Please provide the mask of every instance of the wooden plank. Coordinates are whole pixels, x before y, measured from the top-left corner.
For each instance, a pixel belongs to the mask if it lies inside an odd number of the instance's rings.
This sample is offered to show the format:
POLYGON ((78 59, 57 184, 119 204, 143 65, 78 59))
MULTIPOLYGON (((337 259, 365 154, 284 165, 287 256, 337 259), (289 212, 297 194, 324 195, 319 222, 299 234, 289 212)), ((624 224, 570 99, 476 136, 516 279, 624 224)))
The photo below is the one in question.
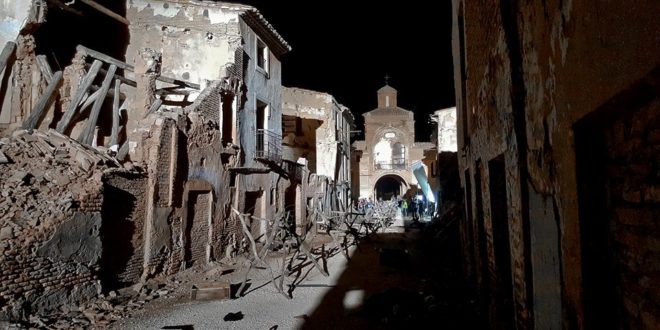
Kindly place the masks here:
POLYGON ((36 59, 41 72, 45 78, 48 83, 49 83, 49 85, 53 78, 53 73, 45 55, 37 55, 36 59))
POLYGON ((43 119, 47 109, 50 107, 58 94, 59 88, 61 85, 63 76, 62 71, 59 71, 54 74, 46 90, 42 95, 39 100, 37 104, 30 114, 30 115, 27 119, 23 124, 23 128, 30 130, 35 129, 37 126, 43 119))
POLYGON ((93 8, 106 15, 126 25, 130 25, 130 23, 127 19, 107 8, 99 4, 92 0, 79 0, 82 2, 93 8))
POLYGON ((5 44, 5 45, 1 53, 0 54, 0 71, 2 71, 5 67, 9 61, 14 55, 16 48, 16 43, 10 41, 5 44))
POLYGON ((95 130, 101 108, 105 100, 105 97, 112 83, 117 67, 113 65, 111 65, 105 78, 103 82, 100 90, 100 94, 93 106, 89 117, 86 123, 85 129, 83 131, 79 136, 78 141, 84 144, 91 145, 93 140, 95 130))
POLYGON ((119 96, 120 92, 121 80, 115 79, 114 93, 113 104, 113 111, 112 122, 111 137, 110 146, 117 145, 118 143, 118 138, 120 115, 119 110, 120 112, 119 96))
POLYGON ((144 116, 143 118, 145 118, 150 114, 154 112, 159 109, 163 102, 163 100, 161 99, 156 99, 147 112, 144 116))
POLYGON ((81 101, 85 94, 92 84, 100 68, 101 68, 102 62, 96 59, 88 72, 82 80, 76 93, 67 110, 64 114, 57 126, 56 129, 59 133, 63 133, 67 129, 69 125, 71 120, 76 112, 78 105, 81 101))
MULTIPOLYGON (((116 74, 115 74, 114 78, 117 79, 119 79, 125 84, 132 87, 136 87, 137 85, 137 83, 133 80, 123 76, 116 74)), ((100 69, 100 73, 105 75, 106 73, 107 75, 107 71, 103 69, 100 69)), ((86 62, 86 67, 88 67, 92 65, 86 62)), ((117 66, 120 68, 122 67, 117 66)))
MULTIPOLYGON (((114 97, 114 93, 115 93, 114 89, 110 89, 106 95, 106 97, 114 97)), ((94 85, 93 84, 90 88, 91 91, 98 91, 100 88, 100 86, 94 85)), ((122 99, 122 101, 127 99, 127 96, 123 93, 120 92, 119 95, 121 101, 122 99)))
MULTIPOLYGON (((81 45, 77 45, 77 51, 80 51, 96 59, 115 65, 119 68, 133 72, 135 70, 134 66, 116 59, 104 54, 81 45)), ((158 76, 157 80, 168 83, 187 87, 199 90, 201 88, 199 84, 197 84, 185 81, 164 76, 158 76)))
POLYGON ((129 142, 130 141, 126 140, 119 149, 115 158, 119 161, 124 161, 129 152, 129 142))

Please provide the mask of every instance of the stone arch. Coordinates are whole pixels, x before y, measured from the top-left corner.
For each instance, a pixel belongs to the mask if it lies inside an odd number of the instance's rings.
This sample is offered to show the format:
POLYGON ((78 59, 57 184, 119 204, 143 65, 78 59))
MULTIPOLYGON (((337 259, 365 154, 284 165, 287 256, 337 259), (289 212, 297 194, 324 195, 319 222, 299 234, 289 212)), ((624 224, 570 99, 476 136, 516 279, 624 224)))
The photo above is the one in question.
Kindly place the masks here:
POLYGON ((373 188, 373 195, 375 200, 379 200, 380 197, 384 200, 390 199, 394 195, 401 197, 406 194, 410 187, 409 183, 404 179, 401 175, 393 173, 387 173, 377 177, 374 181, 373 188))

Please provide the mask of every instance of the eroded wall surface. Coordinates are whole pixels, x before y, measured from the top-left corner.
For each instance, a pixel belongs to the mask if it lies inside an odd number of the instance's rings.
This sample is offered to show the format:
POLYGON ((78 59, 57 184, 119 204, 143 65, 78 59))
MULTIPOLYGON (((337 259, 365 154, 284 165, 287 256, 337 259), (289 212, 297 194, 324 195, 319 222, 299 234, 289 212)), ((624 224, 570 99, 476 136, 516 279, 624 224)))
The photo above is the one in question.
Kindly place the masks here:
POLYGON ((32 310, 44 312, 51 311, 69 303, 73 304, 95 297, 101 288, 99 280, 103 250, 101 234, 102 226, 102 208, 104 197, 102 178, 104 170, 116 164, 108 157, 59 134, 52 132, 47 133, 18 131, 12 137, 0 139, 0 152, 7 161, 0 164, 2 192, 0 200, 0 242, 2 270, 0 274, 0 298, 3 317, 18 318, 27 304, 32 310))
MULTIPOLYGON (((597 122, 615 123, 621 119, 615 115, 638 110, 633 104, 614 110, 603 110, 602 105, 629 88, 657 94, 657 84, 649 83, 647 87, 637 87, 638 80, 655 80, 660 49, 657 39, 660 26, 652 13, 659 10, 657 1, 641 1, 632 6, 623 3, 575 1, 553 1, 544 3, 502 2, 497 6, 483 2, 454 1, 453 42, 458 117, 459 163, 462 184, 465 190, 468 220, 464 223, 466 250, 472 251, 468 268, 479 288, 486 288, 498 275, 492 224, 489 162, 499 158, 505 163, 506 183, 507 211, 516 323, 518 328, 580 328, 594 323, 598 316, 585 313, 585 301, 592 299, 582 289, 592 279, 583 279, 583 235, 593 229, 580 214, 584 208, 577 189, 581 180, 576 174, 575 125, 587 116, 595 116, 597 122), (556 230, 544 231, 544 237, 535 236, 542 226, 556 226, 556 230), (483 259, 487 267, 480 266, 483 259)), ((656 328, 657 320, 643 316, 656 313, 652 304, 639 309, 622 303, 632 300, 624 297, 615 298, 617 315, 627 314, 616 321, 631 327, 656 328)), ((603 253, 616 254, 616 249, 605 247, 603 253)), ((634 152, 629 148, 625 154, 632 158, 634 152)), ((497 301, 485 301, 485 305, 497 305, 497 301)), ((635 255, 637 248, 625 250, 635 255)), ((632 97, 634 103, 645 97, 632 97)), ((647 120, 655 120, 656 113, 647 120)))

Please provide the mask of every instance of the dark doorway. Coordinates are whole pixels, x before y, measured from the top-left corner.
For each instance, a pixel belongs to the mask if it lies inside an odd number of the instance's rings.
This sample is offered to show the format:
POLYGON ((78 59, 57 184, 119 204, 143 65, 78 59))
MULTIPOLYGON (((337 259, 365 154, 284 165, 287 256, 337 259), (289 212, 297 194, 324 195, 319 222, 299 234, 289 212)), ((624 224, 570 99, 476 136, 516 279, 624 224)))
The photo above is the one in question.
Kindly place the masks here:
POLYGON ((223 144, 233 143, 234 127, 234 102, 235 96, 230 94, 222 95, 222 140, 223 144))
POLYGON ((509 228, 507 209, 507 197, 505 163, 503 155, 502 154, 488 163, 489 170, 490 186, 491 216, 493 231, 493 242, 495 255, 496 279, 496 290, 494 298, 497 324, 495 328, 500 329, 514 329, 513 284, 511 265, 511 258, 509 228))
POLYGON ((377 200, 391 200, 392 197, 401 196, 403 183, 403 179, 392 175, 389 175, 382 177, 376 182, 375 189, 376 196, 377 200))
POLYGON ((101 262, 102 273, 101 278, 102 285, 104 289, 111 290, 133 284, 133 282, 128 280, 126 276, 122 276, 127 270, 128 263, 136 253, 142 253, 142 251, 136 251, 132 241, 134 232, 136 231, 133 215, 135 211, 137 200, 134 195, 127 191, 110 183, 105 183, 103 190, 102 221, 101 235, 103 248, 101 262), (120 205, 123 207, 116 207, 120 205))
POLYGON ((207 262, 207 249, 209 241, 210 203, 210 192, 206 191, 190 191, 188 198, 188 210, 184 234, 185 245, 184 248, 184 259, 187 268, 194 265, 207 262))
POLYGON ((660 239, 658 224, 660 220, 660 195, 644 187, 660 187, 660 97, 660 90, 657 83, 660 78, 660 67, 656 67, 648 76, 632 84, 574 125, 581 243, 585 318, 585 329, 621 329, 660 328, 660 322, 657 317, 660 313, 660 294, 656 289, 659 276, 656 265, 660 264, 660 255, 654 247, 660 239), (656 317, 645 317, 644 314, 656 317))

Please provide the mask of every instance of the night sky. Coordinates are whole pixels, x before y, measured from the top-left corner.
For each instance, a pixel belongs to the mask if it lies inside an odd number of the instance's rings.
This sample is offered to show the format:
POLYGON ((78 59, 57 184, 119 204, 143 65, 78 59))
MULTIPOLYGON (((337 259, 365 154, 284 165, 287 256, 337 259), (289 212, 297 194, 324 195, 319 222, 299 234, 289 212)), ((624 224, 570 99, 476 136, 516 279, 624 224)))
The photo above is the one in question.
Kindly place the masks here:
POLYGON ((359 130, 363 130, 361 114, 377 106, 376 91, 384 85, 386 74, 390 76, 390 85, 399 91, 399 106, 415 112, 417 141, 428 141, 430 136, 428 114, 439 109, 454 106, 453 71, 451 52, 451 1, 438 1, 431 6, 429 1, 377 2, 335 1, 246 0, 237 2, 255 6, 294 49, 282 58, 283 85, 291 87, 300 87, 330 93, 341 103, 349 107, 356 117, 359 130))
MULTIPOLYGON (((341 103, 349 107, 356 117, 358 130, 363 130, 361 114, 374 109, 377 104, 376 91, 385 84, 385 74, 390 76, 390 85, 399 91, 399 106, 415 112, 417 141, 428 141, 431 134, 428 114, 439 109, 454 106, 453 69, 451 53, 451 1, 438 1, 432 4, 416 0, 397 2, 375 2, 300 0, 234 0, 257 8, 294 49, 283 57, 283 85, 291 87, 298 87, 330 93, 341 103)), ((38 30, 39 44, 49 51, 54 49, 63 65, 72 58, 76 45, 80 43, 121 59, 129 36, 126 27, 83 4, 76 3, 73 7, 86 13, 80 17, 56 10, 49 14, 49 21, 38 30), (99 23, 106 28, 99 31, 99 23)), ((96 0, 121 15, 125 12, 125 0, 96 0)))

